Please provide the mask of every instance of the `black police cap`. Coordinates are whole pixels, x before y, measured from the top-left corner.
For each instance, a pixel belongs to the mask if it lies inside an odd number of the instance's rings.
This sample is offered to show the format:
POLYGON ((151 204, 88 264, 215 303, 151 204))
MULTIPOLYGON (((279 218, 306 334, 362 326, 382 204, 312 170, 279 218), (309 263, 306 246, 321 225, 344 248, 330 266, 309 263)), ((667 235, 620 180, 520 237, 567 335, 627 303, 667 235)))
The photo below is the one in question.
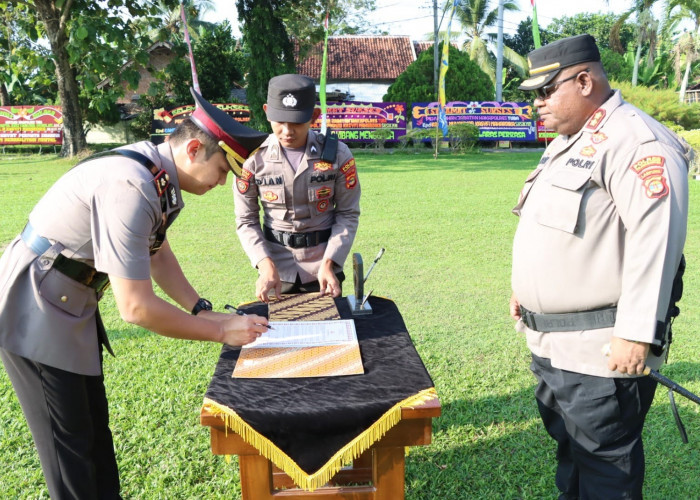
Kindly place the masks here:
POLYGON ((267 104, 266 113, 268 120, 283 123, 305 123, 310 121, 313 113, 316 101, 316 94, 315 85, 312 79, 303 75, 285 74, 271 78, 268 84, 267 104))
POLYGON ((600 54, 594 38, 588 34, 583 34, 559 40, 534 50, 528 54, 528 63, 530 75, 518 88, 522 90, 534 90, 550 83, 559 73, 564 68, 591 61, 600 61, 600 54))
POLYGON ((194 90, 190 89, 197 105, 190 118, 192 122, 218 142, 220 147, 225 151, 227 160, 236 175, 240 175, 242 164, 266 139, 268 135, 241 124, 225 112, 210 103, 194 90))

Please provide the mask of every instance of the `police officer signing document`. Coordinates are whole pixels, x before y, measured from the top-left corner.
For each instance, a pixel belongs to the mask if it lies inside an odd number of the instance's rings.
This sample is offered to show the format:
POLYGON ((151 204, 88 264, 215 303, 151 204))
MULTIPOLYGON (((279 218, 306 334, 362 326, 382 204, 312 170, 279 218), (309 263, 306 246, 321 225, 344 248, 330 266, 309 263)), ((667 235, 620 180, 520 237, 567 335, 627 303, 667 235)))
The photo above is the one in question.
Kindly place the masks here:
POLYGON ((511 315, 517 320, 516 329, 525 333, 532 356, 531 368, 537 380, 536 399, 545 428, 558 443, 556 483, 563 499, 641 499, 644 474, 644 456, 641 437, 644 421, 653 399, 657 382, 641 375, 645 364, 657 369, 665 356, 674 279, 682 260, 687 222, 689 147, 672 132, 624 100, 619 92, 611 89, 601 64, 598 49, 591 35, 580 35, 555 42, 529 53, 530 76, 520 88, 535 92, 534 105, 545 125, 560 134, 545 151, 536 169, 529 175, 514 211, 520 217, 513 245, 511 315), (601 352, 607 344, 610 348, 609 358, 601 352))
POLYGON ((0 356, 16 392, 36 445, 50 496, 54 499, 119 499, 120 484, 111 435, 102 370, 102 346, 111 351, 97 308, 105 286, 110 282, 120 315, 127 321, 168 337, 220 342, 239 346, 250 342, 266 329, 266 318, 215 313, 207 300, 200 298, 185 277, 164 233, 183 207, 181 191, 200 195, 225 182, 230 169, 239 166, 267 137, 240 124, 193 92, 197 106, 190 119, 186 119, 164 144, 156 146, 149 142, 137 143, 82 162, 61 177, 36 205, 22 234, 11 243, 0 259, 0 356), (152 278, 185 312, 156 296, 152 288, 152 278))
POLYGON ((265 302, 269 301, 268 293, 272 292, 278 297, 282 293, 318 292, 336 297, 341 295, 342 268, 351 248, 358 227, 360 188, 354 159, 346 145, 337 142, 337 154, 332 158, 321 158, 326 142, 320 134, 310 130, 311 123, 319 116, 321 110, 315 107, 315 84, 307 76, 287 74, 269 80, 267 102, 263 107, 273 131, 257 152, 249 158, 234 188, 235 209, 238 235, 252 265, 258 269, 259 275, 256 285, 256 297, 265 302), (263 223, 261 228, 258 204, 262 205, 263 223))

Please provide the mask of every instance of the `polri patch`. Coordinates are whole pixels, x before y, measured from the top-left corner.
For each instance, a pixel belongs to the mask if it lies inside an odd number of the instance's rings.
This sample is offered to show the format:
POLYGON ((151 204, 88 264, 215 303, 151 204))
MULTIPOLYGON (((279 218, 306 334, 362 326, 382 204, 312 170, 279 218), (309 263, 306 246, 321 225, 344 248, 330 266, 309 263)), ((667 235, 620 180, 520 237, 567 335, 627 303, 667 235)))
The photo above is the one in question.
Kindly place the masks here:
POLYGON ((279 198, 277 194, 271 191, 266 191, 262 196, 266 201, 270 202, 275 201, 279 198))
POLYGON ((328 209, 329 205, 329 200, 322 200, 317 203, 317 210, 320 212, 324 212, 328 209))
POLYGON ((357 175, 355 171, 353 169, 353 172, 349 174, 346 175, 346 180, 345 185, 347 189, 353 189, 356 187, 357 183, 357 175))
POLYGON ((653 155, 642 158, 628 168, 636 173, 642 182, 646 196, 652 199, 657 199, 666 196, 669 192, 667 182, 664 176, 665 164, 665 157, 658 155, 653 155))
POLYGON ((580 158, 570 157, 566 162, 565 166, 588 170, 591 170, 598 162, 598 160, 594 160, 585 158, 580 158))

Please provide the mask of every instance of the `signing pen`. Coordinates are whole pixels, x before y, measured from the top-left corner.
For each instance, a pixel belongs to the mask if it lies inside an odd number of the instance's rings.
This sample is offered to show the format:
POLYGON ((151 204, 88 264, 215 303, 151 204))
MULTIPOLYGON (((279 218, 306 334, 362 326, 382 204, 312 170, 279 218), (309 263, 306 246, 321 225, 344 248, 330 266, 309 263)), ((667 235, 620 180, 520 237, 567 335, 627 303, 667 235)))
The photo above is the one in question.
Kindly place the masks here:
MULTIPOLYGON (((246 315, 244 312, 237 308, 231 305, 227 304, 226 303, 225 308, 226 309, 233 312, 238 315, 242 316, 246 315)), ((274 329, 271 325, 267 324, 269 325, 265 325, 269 330, 274 329)))

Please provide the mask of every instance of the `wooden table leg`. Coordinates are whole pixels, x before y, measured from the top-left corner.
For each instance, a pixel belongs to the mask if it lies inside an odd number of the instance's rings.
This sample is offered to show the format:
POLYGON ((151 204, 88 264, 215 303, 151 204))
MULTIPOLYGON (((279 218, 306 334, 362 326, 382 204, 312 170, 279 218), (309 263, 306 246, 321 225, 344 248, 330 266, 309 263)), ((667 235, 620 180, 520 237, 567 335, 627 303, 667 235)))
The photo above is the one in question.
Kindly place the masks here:
POLYGON ((405 454, 404 447, 375 447, 373 450, 373 483, 376 489, 375 500, 403 500, 405 495, 404 487, 405 481, 404 475, 405 467, 405 454))
POLYGON ((272 484, 272 473, 270 461, 261 455, 241 455, 239 458, 240 476, 241 482, 242 500, 264 500, 272 498, 273 487, 272 484))

